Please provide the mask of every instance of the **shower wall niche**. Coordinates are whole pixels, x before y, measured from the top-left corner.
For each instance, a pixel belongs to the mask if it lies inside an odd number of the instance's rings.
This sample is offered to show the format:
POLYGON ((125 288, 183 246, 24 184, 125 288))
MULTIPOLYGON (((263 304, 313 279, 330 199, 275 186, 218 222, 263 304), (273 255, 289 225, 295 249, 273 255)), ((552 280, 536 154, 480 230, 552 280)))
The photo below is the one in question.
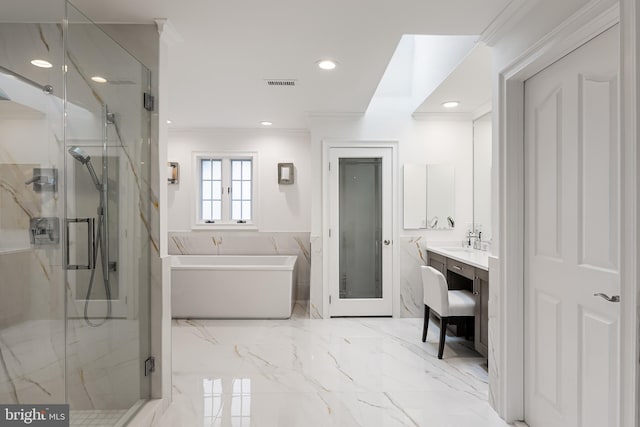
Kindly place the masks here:
POLYGON ((72 419, 75 411, 121 411, 123 415, 150 396, 150 378, 144 371, 145 359, 150 356, 149 311, 150 259, 149 213, 150 113, 143 106, 143 95, 150 92, 150 71, 68 2, 52 0, 24 0, 26 14, 5 14, 0 22, 0 79, 0 404, 70 403, 72 419), (33 65, 35 58, 46 62, 45 67, 33 65))

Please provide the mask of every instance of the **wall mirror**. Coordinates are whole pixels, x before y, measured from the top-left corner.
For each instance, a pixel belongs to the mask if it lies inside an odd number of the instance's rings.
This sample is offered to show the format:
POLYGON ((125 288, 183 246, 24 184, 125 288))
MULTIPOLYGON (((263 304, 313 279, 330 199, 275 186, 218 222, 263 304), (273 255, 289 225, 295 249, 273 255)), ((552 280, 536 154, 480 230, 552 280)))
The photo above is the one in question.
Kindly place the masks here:
POLYGON ((443 164, 429 164, 427 167, 427 229, 451 229, 455 227, 455 170, 453 165, 443 164))
POLYGON ((443 230, 455 228, 455 170, 453 165, 445 164, 405 164, 403 173, 404 195, 404 229, 422 229, 443 230))
POLYGON ((491 180, 492 158, 492 134, 491 113, 488 113, 474 120, 473 127, 473 215, 474 229, 482 232, 482 241, 490 240, 492 235, 491 224, 491 180))
POLYGON ((427 226, 427 191, 426 187, 427 179, 427 169, 425 164, 405 164, 403 172, 404 196, 404 229, 425 229, 427 226))

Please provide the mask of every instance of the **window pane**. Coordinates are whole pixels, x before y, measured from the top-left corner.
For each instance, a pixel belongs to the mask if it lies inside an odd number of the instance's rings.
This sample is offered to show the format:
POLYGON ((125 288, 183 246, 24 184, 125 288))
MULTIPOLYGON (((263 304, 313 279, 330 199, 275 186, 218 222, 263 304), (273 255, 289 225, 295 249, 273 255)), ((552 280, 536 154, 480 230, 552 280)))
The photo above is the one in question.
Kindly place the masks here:
POLYGON ((212 161, 212 179, 217 180, 221 180, 222 178, 222 161, 220 160, 216 160, 212 161))
POLYGON ((202 198, 205 199, 211 199, 212 197, 212 185, 211 181, 203 181, 202 186, 202 198))
POLYGON ((221 182, 219 181, 213 181, 212 186, 212 198, 216 200, 221 200, 222 196, 221 191, 221 182))
POLYGON ((251 179, 252 174, 251 171, 251 165, 252 161, 250 160, 246 160, 242 162, 242 178, 243 180, 247 180, 251 179))
POLYGON ((203 180, 207 179, 207 180, 211 179, 211 161, 207 159, 203 159, 201 162, 202 166, 202 178, 203 180))
POLYGON ((250 220, 251 218, 251 202, 249 201, 245 201, 243 202, 242 203, 242 218, 240 219, 246 220, 250 220))
POLYGON ((242 184, 242 199, 245 200, 251 200, 251 181, 243 181, 242 184))
POLYGON ((212 202, 212 219, 217 220, 221 220, 222 218, 222 206, 221 201, 216 201, 212 202))
POLYGON ((205 220, 209 220, 213 219, 211 215, 211 213, 212 205, 210 201, 203 201, 202 204, 202 219, 205 220))
POLYGON ((242 181, 232 181, 232 200, 241 200, 242 198, 242 181))
POLYGON ((231 180, 236 180, 241 179, 242 175, 241 176, 242 168, 241 161, 236 160, 232 160, 231 162, 232 170, 231 180))
POLYGON ((241 202, 237 201, 232 201, 232 220, 237 220, 242 219, 241 212, 241 206, 242 208, 241 202))

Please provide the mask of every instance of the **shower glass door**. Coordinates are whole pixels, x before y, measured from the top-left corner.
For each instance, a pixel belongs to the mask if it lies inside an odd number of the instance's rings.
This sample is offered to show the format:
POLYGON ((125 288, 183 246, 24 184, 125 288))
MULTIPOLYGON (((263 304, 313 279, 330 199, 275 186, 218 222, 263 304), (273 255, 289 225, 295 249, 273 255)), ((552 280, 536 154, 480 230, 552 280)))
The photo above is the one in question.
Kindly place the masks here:
POLYGON ((391 227, 392 204, 391 199, 391 148, 332 148, 330 152, 331 164, 330 178, 331 196, 331 248, 330 265, 332 285, 330 305, 330 314, 336 316, 391 315, 392 232, 391 227))
POLYGON ((142 398, 149 397, 149 376, 145 376, 144 361, 149 355, 149 237, 147 228, 149 215, 149 136, 150 114, 143 106, 144 94, 150 91, 150 73, 144 66, 72 6, 67 4, 68 24, 66 36, 66 100, 65 177, 67 186, 65 215, 67 295, 67 396, 72 410, 87 410, 125 413, 142 398))

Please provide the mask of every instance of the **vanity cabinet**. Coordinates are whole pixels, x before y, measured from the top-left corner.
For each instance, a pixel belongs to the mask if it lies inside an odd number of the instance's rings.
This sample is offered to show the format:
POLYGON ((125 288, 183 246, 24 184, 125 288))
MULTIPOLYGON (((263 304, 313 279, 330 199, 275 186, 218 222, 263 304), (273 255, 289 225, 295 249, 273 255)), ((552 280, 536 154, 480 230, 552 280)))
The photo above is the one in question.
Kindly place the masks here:
POLYGON ((476 308, 474 326, 474 345, 476 350, 486 358, 488 354, 488 312, 489 290, 489 277, 487 270, 435 252, 427 251, 427 264, 438 270, 447 278, 447 282, 449 289, 453 290, 462 289, 472 291, 476 300, 476 308))
POLYGON ((474 344, 477 351, 486 357, 488 354, 488 312, 489 290, 489 279, 488 271, 477 268, 475 268, 474 287, 474 294, 476 298, 475 327, 474 340, 474 344))

